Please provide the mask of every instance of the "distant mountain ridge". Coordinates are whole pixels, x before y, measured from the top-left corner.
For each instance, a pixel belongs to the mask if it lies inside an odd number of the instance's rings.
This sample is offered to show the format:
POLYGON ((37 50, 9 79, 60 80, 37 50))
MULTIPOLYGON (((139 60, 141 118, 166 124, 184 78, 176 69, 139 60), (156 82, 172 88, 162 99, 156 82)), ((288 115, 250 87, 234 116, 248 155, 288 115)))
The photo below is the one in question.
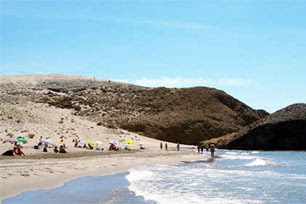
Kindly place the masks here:
POLYGON ((267 111, 261 110, 254 110, 245 104, 222 91, 212 88, 201 87, 187 88, 151 88, 116 82, 85 77, 61 75, 25 75, 23 76, 13 76, 9 77, 5 76, 0 76, 0 102, 13 103, 20 101, 32 101, 42 103, 46 103, 61 108, 67 108, 75 110, 73 114, 83 116, 92 121, 96 121, 98 125, 102 125, 115 128, 118 127, 131 131, 140 133, 146 136, 167 141, 184 143, 189 144, 196 144, 200 141, 217 137, 240 130, 241 128, 254 122, 268 115, 267 111))

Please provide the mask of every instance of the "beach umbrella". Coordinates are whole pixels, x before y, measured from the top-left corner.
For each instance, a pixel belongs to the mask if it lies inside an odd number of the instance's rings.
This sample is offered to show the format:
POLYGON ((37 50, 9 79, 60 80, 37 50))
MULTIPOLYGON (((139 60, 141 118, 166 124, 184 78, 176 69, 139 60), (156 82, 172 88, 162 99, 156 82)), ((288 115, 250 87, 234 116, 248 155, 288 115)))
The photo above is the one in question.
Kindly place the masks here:
POLYGON ((114 140, 109 143, 112 144, 117 145, 118 143, 118 142, 114 140))
POLYGON ((9 138, 3 141, 5 142, 3 143, 8 142, 12 144, 16 143, 19 141, 17 139, 13 138, 9 138))
POLYGON ((96 141, 94 142, 96 146, 102 145, 102 142, 100 141, 96 141))
POLYGON ((91 145, 93 148, 94 144, 92 140, 91 140, 86 140, 86 144, 91 145))
POLYGON ((20 142, 27 143, 27 140, 25 138, 21 137, 17 137, 16 139, 20 142))
POLYGON ((39 141, 43 144, 52 145, 53 146, 57 146, 56 143, 49 139, 40 139, 39 141))
POLYGON ((125 144, 129 144, 127 145, 131 147, 133 142, 134 141, 125 141, 125 144))

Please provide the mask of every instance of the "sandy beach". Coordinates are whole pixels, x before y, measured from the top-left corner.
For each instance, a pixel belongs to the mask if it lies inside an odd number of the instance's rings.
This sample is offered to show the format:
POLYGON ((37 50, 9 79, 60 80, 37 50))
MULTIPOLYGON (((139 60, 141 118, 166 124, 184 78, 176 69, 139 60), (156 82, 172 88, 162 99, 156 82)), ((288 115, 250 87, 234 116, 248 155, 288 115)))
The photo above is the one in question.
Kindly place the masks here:
POLYGON ((159 145, 161 141, 149 138, 120 129, 113 129, 102 126, 78 116, 72 115, 70 110, 51 107, 44 104, 39 104, 30 102, 26 102, 21 105, 2 103, 0 110, 1 115, 0 137, 1 141, 0 148, 1 153, 13 148, 13 144, 3 142, 6 138, 21 136, 26 138, 29 141, 23 145, 22 151, 27 155, 24 157, 18 156, 10 157, 0 156, 0 164, 1 200, 16 195, 21 192, 29 190, 49 188, 61 185, 64 182, 74 178, 91 175, 106 175, 126 171, 130 168, 143 165, 168 164, 175 164, 183 160, 197 160, 201 156, 191 152, 195 150, 194 146, 180 145, 183 151, 179 152, 176 151, 176 144, 168 143, 170 151, 160 150, 159 145), (40 137, 54 141, 60 145, 60 140, 64 140, 68 154, 57 154, 53 152, 53 148, 48 148, 48 153, 32 148, 37 144, 40 137), (73 139, 84 140, 101 141, 99 148, 104 148, 104 151, 84 149, 74 147, 73 139), (109 142, 114 140, 118 141, 120 149, 124 149, 124 141, 129 140, 133 141, 131 152, 122 150, 118 152, 108 151, 109 142), (146 150, 140 150, 141 145, 146 150), (6 119, 12 117, 12 121, 6 119), (32 134, 33 138, 28 137, 32 134))
POLYGON ((22 159, 16 158, 7 160, 3 158, 0 162, 1 174, 1 198, 4 199, 28 190, 52 188, 63 184, 63 182, 79 177, 93 175, 107 175, 125 171, 133 167, 145 165, 167 164, 170 165, 176 164, 182 161, 203 159, 203 155, 199 155, 193 152, 178 152, 172 151, 167 152, 158 150, 144 150, 146 151, 130 152, 107 152, 94 156, 87 153, 77 155, 66 158, 43 158, 47 155, 41 155, 42 159, 28 159, 24 158, 22 159))

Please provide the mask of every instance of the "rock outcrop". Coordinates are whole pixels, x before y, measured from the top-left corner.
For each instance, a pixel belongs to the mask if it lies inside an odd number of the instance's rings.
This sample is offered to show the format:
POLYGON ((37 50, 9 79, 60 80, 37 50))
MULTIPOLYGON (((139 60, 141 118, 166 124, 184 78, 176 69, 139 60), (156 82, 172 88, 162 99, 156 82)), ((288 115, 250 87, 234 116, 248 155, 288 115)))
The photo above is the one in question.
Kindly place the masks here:
POLYGON ((216 143, 218 148, 232 149, 251 150, 306 150, 306 104, 301 103, 291 105, 272 114, 244 128, 239 132, 230 134, 222 137, 209 140, 204 142, 204 145, 208 143, 216 143))

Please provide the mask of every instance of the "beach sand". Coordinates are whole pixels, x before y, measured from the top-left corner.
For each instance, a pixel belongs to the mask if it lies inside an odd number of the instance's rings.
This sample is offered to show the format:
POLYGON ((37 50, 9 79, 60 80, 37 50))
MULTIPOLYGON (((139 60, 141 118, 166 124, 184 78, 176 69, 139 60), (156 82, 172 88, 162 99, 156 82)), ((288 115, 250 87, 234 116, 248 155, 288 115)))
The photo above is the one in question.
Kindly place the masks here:
POLYGON ((28 190, 49 188, 61 185, 66 181, 79 177, 93 175, 107 175, 125 171, 133 167, 144 165, 167 164, 175 164, 181 161, 199 160, 204 157, 194 152, 195 146, 180 145, 183 151, 179 152, 175 151, 177 144, 168 143, 170 151, 160 150, 159 145, 161 141, 145 137, 139 134, 131 133, 121 129, 111 129, 103 126, 99 126, 94 122, 89 121, 85 118, 71 114, 71 110, 52 107, 42 104, 27 102, 20 104, 14 104, 2 103, 0 107, 0 154, 13 147, 13 145, 8 143, 3 143, 4 140, 10 137, 24 136, 28 141, 28 143, 22 144, 25 157, 18 156, 12 157, 8 157, 0 156, 0 173, 1 199, 7 198, 28 190), (48 138, 57 143, 63 139, 67 148, 68 154, 55 154, 52 148, 48 148, 48 153, 44 153, 41 149, 37 150, 32 147, 38 143, 39 137, 48 138), (103 142, 101 146, 105 151, 91 150, 80 148, 74 148, 73 139, 99 141, 103 142), (132 151, 126 151, 112 152, 108 151, 109 142, 113 140, 118 141, 122 149, 125 140, 133 140, 132 151), (140 150, 140 146, 144 146, 146 150, 140 150), (35 136, 30 139, 29 134, 35 136))
POLYGON ((193 152, 183 152, 152 150, 143 150, 145 151, 117 152, 107 152, 94 156, 87 153, 70 155, 70 157, 56 158, 45 158, 47 155, 40 155, 41 159, 37 158, 21 159, 16 158, 12 159, 3 159, 0 161, 1 177, 1 199, 7 198, 28 190, 52 188, 53 187, 61 185, 65 182, 74 178, 92 175, 107 175, 126 171, 133 167, 145 165, 167 164, 170 165, 176 164, 182 161, 198 160, 204 156, 193 152))

